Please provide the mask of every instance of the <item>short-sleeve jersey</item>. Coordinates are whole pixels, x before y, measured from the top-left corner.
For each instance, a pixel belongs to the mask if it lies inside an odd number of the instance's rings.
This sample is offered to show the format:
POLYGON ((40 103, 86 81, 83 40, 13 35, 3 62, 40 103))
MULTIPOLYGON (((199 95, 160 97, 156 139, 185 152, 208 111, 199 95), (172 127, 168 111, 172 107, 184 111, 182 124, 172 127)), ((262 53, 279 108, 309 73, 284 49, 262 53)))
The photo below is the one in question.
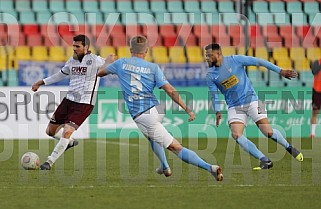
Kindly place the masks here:
POLYGON ((227 104, 229 108, 233 107, 247 104, 259 100, 256 93, 249 78, 248 78, 244 69, 244 66, 263 66, 275 72, 279 73, 281 69, 277 66, 271 63, 264 60, 248 56, 236 55, 234 56, 228 56, 224 57, 223 61, 221 66, 217 67, 213 67, 209 68, 207 75, 207 82, 209 89, 212 94, 212 100, 214 111, 219 111, 219 103, 215 100, 218 100, 217 90, 219 89, 224 96, 227 104))
POLYGON ((129 58, 122 58, 107 66, 107 72, 109 73, 116 74, 119 78, 123 94, 125 100, 130 114, 133 117, 138 114, 143 112, 150 108, 159 104, 157 99, 153 92, 154 88, 156 87, 160 88, 164 85, 168 83, 163 73, 157 64, 152 63, 148 62, 143 59, 136 57, 129 58))
POLYGON ((104 64, 104 59, 101 57, 91 53, 84 56, 81 62, 71 57, 66 63, 64 67, 61 70, 62 73, 69 75, 70 79, 69 84, 69 88, 67 93, 66 98, 70 100, 78 103, 82 103, 94 105, 96 101, 98 87, 99 85, 99 78, 97 74, 98 69, 104 64))

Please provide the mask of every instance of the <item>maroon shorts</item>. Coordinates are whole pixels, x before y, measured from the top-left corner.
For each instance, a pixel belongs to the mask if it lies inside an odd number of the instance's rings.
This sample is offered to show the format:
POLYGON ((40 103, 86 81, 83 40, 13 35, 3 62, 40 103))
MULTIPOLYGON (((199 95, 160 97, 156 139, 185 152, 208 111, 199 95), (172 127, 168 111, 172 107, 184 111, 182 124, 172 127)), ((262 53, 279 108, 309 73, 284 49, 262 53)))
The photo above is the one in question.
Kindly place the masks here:
POLYGON ((312 106, 314 110, 320 110, 321 108, 321 92, 318 92, 313 89, 312 96, 312 106))
POLYGON ((72 126, 76 129, 83 123, 90 114, 92 111, 94 106, 93 105, 74 102, 64 98, 60 105, 57 108, 50 120, 51 125, 52 124, 68 124, 72 126))

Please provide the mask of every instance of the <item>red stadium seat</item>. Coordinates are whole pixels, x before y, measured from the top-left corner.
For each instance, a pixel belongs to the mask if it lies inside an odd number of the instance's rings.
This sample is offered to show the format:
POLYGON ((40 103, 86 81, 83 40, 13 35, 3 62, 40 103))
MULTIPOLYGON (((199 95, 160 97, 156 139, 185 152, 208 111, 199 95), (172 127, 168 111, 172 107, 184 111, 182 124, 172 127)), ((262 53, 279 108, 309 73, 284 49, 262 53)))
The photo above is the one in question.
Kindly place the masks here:
POLYGON ((41 34, 32 34, 27 36, 26 37, 26 42, 27 46, 43 46, 43 38, 41 34))
POLYGON ((250 40, 250 44, 249 42, 251 48, 264 47, 265 47, 265 41, 263 36, 257 36, 257 37, 250 40))
POLYGON ((40 25, 40 32, 44 37, 49 36, 55 36, 57 33, 57 25, 53 25, 49 24, 47 25, 40 25))
POLYGON ((123 36, 127 35, 125 33, 124 26, 122 25, 110 25, 112 26, 108 26, 107 29, 108 33, 112 35, 112 36, 121 35, 119 36, 123 36))
POLYGON ((158 35, 157 33, 156 35, 152 35, 148 36, 147 35, 149 44, 150 47, 157 46, 163 46, 163 42, 162 38, 163 40, 162 36, 158 35))
POLYGON ((54 34, 56 35, 46 36, 43 37, 44 41, 44 46, 50 47, 51 46, 60 46, 60 41, 61 39, 59 35, 58 34, 54 34))
POLYGON ((74 28, 75 31, 73 32, 76 34, 83 34, 87 36, 90 36, 91 34, 90 28, 89 25, 81 24, 77 25, 75 25, 74 28))
POLYGON ((167 47, 178 46, 179 44, 179 37, 178 39, 177 35, 166 35, 168 36, 163 36, 164 46, 167 47))
POLYGON ((178 44, 185 46, 197 46, 197 41, 196 41, 197 39, 194 34, 191 34, 187 37, 178 36, 180 37, 180 43, 178 44))
POLYGON ((206 36, 209 35, 210 32, 209 27, 208 25, 194 25, 193 30, 195 35, 199 38, 202 36, 206 36))
POLYGON ((263 37, 262 31, 261 30, 261 26, 259 25, 251 25, 249 31, 249 35, 250 33, 251 38, 256 37, 263 37))
POLYGON ((151 35, 154 34, 152 35, 158 34, 158 26, 156 25, 142 25, 142 34, 145 36, 149 35, 147 34, 151 35))
POLYGON ((69 47, 73 45, 73 39, 74 35, 72 34, 68 34, 61 36, 61 42, 62 46, 67 47, 69 47))
POLYGON ((34 24, 27 24, 29 25, 24 25, 23 24, 22 29, 24 33, 24 34, 29 35, 39 34, 39 29, 38 25, 34 24))
POLYGON ((95 36, 92 40, 92 44, 96 46, 98 48, 105 46, 111 46, 111 41, 112 43, 111 39, 112 39, 110 35, 105 33, 102 33, 96 37, 95 36))
POLYGON ((221 40, 226 39, 227 36, 229 39, 229 35, 227 34, 225 25, 212 25, 211 29, 211 33, 212 35, 215 39, 216 40, 221 39, 219 38, 223 39, 221 40))
POLYGON ((65 36, 74 35, 74 31, 75 31, 73 26, 71 25, 58 25, 57 28, 58 32, 61 36, 65 36))
POLYGON ((9 36, 8 41, 9 39, 9 45, 12 46, 25 46, 26 44, 26 39, 24 34, 22 33, 18 34, 16 34, 9 36))
POLYGON ((5 24, 0 23, 0 34, 3 34, 7 32, 7 25, 5 24))
POLYGON ((159 31, 162 36, 173 36, 178 34, 175 31, 175 29, 174 25, 160 25, 159 27, 159 31))
POLYGON ((197 37, 198 45, 198 46, 203 47, 204 47, 209 44, 213 43, 213 37, 209 34, 205 35, 200 36, 202 37, 197 37))
POLYGON ((97 37, 99 34, 103 33, 107 33, 108 31, 108 27, 106 25, 100 24, 96 24, 98 25, 92 25, 91 28, 91 33, 92 35, 97 37))
POLYGON ((142 29, 140 25, 126 25, 125 30, 126 28, 126 35, 131 38, 131 37, 139 35, 142 35, 143 34, 142 29))
POLYGON ((117 47, 123 46, 127 46, 127 38, 125 34, 118 33, 120 34, 112 34, 112 46, 117 47))

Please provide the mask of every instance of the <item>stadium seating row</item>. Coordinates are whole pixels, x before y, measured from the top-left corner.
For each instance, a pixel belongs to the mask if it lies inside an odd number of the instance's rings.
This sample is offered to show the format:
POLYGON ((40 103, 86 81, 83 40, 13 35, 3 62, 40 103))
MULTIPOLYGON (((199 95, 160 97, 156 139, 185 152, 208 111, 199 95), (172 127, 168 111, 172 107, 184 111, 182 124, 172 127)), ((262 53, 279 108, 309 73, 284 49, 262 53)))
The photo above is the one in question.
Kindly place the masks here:
POLYGON ((176 46, 203 46, 213 41, 219 43, 223 46, 245 47, 245 36, 249 38, 249 45, 252 47, 266 47, 271 48, 284 46, 288 48, 297 47, 305 47, 307 48, 321 45, 321 32, 320 27, 312 27, 308 25, 299 26, 285 25, 281 26, 271 25, 262 26, 258 25, 250 25, 248 31, 249 35, 246 36, 243 27, 239 25, 214 25, 210 26, 206 25, 181 25, 177 26, 171 25, 162 25, 158 26, 152 25, 104 25, 100 24, 96 25, 46 25, 26 24, 21 26, 17 25, 8 25, 0 24, 0 40, 10 46, 20 46, 24 45, 31 46, 55 46, 59 45, 66 46, 72 46, 72 37, 76 34, 85 34, 91 39, 92 43, 95 47, 106 46, 126 46, 130 38, 135 35, 144 35, 148 37, 151 46, 163 46, 167 47, 176 46))
MULTIPOLYGON (((82 24, 86 23, 91 24, 133 24, 140 23, 151 24, 156 22, 160 25, 165 24, 180 24, 184 23, 195 24, 234 24, 238 23, 240 17, 237 13, 237 6, 235 2, 231 1, 199 1, 195 0, 183 1, 110 1, 72 1, 56 0, 52 1, 42 0, 31 1, 25 0, 24 1, 2 0, 0 3, 0 20, 8 24, 18 22, 22 24, 46 24, 51 23, 58 24, 63 22, 67 22, 73 24, 82 24)), ((316 1, 305 2, 304 4, 299 1, 291 1, 287 2, 277 1, 253 1, 249 6, 247 11, 250 24, 258 24, 263 25, 270 24, 285 25, 283 24, 302 25, 308 24, 313 25, 320 25, 321 20, 320 11, 320 4, 316 1)))
MULTIPOLYGON (((310 69, 310 62, 321 57, 321 48, 294 48, 288 49, 283 47, 275 48, 270 52, 264 47, 254 48, 249 48, 246 54, 267 60, 269 60, 282 68, 287 69, 293 68, 299 71, 305 71, 310 69)), ((62 62, 67 60, 72 55, 73 51, 72 47, 52 46, 53 47, 37 46, 32 47, 24 46, 19 46, 15 48, 9 46, 6 53, 4 47, 0 47, 0 70, 6 69, 6 65, 7 63, 5 55, 9 53, 9 67, 17 69, 18 67, 18 60, 49 61, 56 62, 62 62)), ((199 63, 204 61, 202 48, 194 46, 188 47, 169 47, 159 46, 151 48, 151 49, 146 58, 148 61, 152 61, 160 64, 165 63, 199 63)), ((110 54, 116 54, 120 57, 129 57, 130 53, 128 47, 117 47, 103 46, 98 49, 91 47, 91 51, 96 54, 100 54, 103 58, 110 54)), ((245 54, 246 52, 245 48, 223 47, 222 49, 224 55, 245 54)), ((256 70, 256 67, 250 67, 249 70, 256 70)))

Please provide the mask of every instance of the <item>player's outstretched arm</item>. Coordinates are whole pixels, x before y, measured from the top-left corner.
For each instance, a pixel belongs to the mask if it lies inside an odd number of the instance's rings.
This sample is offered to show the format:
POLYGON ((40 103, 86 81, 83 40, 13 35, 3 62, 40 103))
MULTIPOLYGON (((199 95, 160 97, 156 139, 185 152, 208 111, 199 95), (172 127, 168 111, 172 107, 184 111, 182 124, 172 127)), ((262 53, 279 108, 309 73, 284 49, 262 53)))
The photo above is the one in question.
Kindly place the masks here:
POLYGON ((195 113, 187 107, 187 106, 182 99, 179 94, 176 90, 171 84, 168 83, 164 85, 163 84, 162 88, 171 98, 172 100, 185 110, 185 111, 189 116, 188 122, 195 120, 195 113))
POLYGON ((40 86, 44 84, 44 81, 42 80, 40 80, 38 81, 32 85, 32 91, 36 92, 39 88, 40 86))
POLYGON ((110 54, 110 56, 109 54, 105 60, 105 63, 100 67, 97 73, 97 76, 102 77, 107 75, 108 73, 107 69, 107 65, 111 64, 112 63, 119 58, 116 55, 112 54, 110 54))
POLYGON ((285 70, 281 69, 280 74, 281 76, 290 80, 293 78, 296 78, 298 75, 296 71, 292 70, 285 70))

